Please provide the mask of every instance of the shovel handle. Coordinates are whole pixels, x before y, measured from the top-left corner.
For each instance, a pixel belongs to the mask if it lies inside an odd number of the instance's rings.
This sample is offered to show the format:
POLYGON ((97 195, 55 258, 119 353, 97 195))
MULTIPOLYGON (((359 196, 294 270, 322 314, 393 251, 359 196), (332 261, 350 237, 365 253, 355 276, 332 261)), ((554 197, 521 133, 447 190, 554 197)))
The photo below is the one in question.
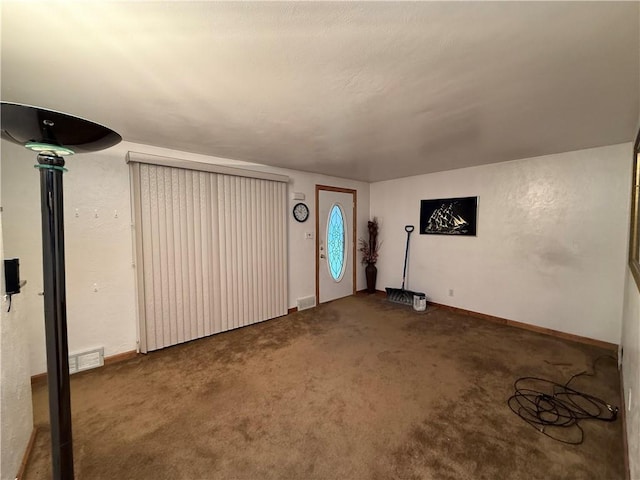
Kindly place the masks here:
POLYGON ((402 290, 404 290, 406 277, 407 262, 409 245, 410 238, 410 234, 414 231, 414 226, 412 225, 406 225, 404 230, 408 233, 407 238, 405 253, 404 264, 403 272, 402 285, 402 290))

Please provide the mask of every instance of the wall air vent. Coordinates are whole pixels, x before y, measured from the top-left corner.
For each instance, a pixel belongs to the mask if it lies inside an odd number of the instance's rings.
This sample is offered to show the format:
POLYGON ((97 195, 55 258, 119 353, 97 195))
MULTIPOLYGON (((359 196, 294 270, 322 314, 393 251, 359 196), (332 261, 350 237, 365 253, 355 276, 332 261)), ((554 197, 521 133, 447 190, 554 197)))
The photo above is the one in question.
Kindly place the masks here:
POLYGON ((104 365, 104 347, 99 348, 84 352, 70 355, 69 358, 69 373, 71 374, 90 369, 96 368, 104 365))
POLYGON ((309 297, 305 297, 299 298, 297 300, 297 307, 298 311, 307 309, 315 307, 316 303, 316 301, 315 296, 307 296, 309 297))

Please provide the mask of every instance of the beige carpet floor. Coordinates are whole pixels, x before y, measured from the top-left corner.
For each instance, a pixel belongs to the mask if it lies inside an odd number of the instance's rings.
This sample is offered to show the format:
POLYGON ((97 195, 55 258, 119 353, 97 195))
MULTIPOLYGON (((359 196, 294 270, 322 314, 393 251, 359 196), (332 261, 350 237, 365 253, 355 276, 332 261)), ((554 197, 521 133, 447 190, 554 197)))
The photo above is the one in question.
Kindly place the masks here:
MULTIPOLYGON (((507 404, 516 377, 534 375, 564 383, 574 374, 591 368, 596 359, 611 352, 430 307, 422 314, 375 296, 358 295, 270 321, 177 346, 71 377, 76 479, 380 479, 623 479, 624 473, 621 420, 611 423, 585 421, 583 445, 564 445, 541 434, 512 413, 507 404)), ((50 478, 46 385, 34 389, 35 422, 41 428, 25 474, 27 480, 50 478)), ((619 378, 615 359, 598 360, 596 375, 577 377, 571 385, 619 406, 619 378)))

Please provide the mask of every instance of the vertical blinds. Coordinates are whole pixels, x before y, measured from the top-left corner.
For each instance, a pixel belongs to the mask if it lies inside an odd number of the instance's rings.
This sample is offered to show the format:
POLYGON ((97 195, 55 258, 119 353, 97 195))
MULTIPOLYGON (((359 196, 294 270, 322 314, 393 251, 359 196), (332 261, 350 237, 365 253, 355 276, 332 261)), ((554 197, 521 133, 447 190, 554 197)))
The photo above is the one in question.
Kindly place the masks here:
POLYGON ((141 351, 146 352, 287 314, 287 274, 286 183, 276 181, 134 162, 131 166, 134 197, 140 338, 141 351))

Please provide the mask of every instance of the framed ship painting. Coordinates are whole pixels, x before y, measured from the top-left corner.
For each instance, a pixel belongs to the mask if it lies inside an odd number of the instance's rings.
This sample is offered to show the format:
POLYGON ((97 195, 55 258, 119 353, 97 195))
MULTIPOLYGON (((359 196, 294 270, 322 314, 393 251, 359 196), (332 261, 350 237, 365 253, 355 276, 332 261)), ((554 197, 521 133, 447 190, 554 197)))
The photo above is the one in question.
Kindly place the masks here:
POLYGON ((420 234, 456 235, 463 236, 476 236, 477 222, 477 209, 478 197, 465 197, 461 198, 456 198, 425 200, 421 200, 420 217, 420 234))

